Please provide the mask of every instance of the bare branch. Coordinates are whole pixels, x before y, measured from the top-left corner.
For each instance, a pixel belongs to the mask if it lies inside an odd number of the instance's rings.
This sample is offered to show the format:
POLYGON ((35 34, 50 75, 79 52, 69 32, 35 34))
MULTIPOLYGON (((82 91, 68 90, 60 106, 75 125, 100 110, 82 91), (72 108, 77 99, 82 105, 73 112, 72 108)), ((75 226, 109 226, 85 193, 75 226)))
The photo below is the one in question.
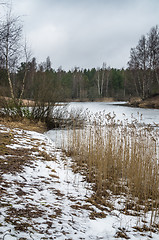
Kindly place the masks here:
POLYGON ((22 53, 23 51, 21 42, 22 40, 22 25, 19 16, 14 17, 12 14, 11 8, 10 7, 7 11, 5 19, 1 22, 0 27, 0 57, 4 60, 5 66, 7 73, 10 90, 11 96, 14 100, 15 98, 14 92, 13 90, 13 86, 11 78, 11 73, 16 71, 19 62, 22 57, 22 53))

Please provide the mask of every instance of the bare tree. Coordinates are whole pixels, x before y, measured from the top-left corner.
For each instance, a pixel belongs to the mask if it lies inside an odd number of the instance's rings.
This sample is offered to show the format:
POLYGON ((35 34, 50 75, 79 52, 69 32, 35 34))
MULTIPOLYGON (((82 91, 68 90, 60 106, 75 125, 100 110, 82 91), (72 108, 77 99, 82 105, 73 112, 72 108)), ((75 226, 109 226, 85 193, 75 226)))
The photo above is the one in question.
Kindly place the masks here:
POLYGON ((49 71, 51 70, 51 61, 49 55, 46 59, 46 70, 49 71))
MULTIPOLYGON (((24 56, 25 54, 25 59, 26 63, 28 62, 30 56, 27 51, 27 47, 22 45, 22 25, 20 21, 20 17, 13 17, 11 9, 9 9, 6 15, 5 20, 1 22, 0 27, 0 57, 3 59, 5 67, 7 74, 8 81, 10 89, 11 98, 14 99, 16 98, 14 91, 12 80, 12 74, 16 72, 19 62, 24 56)), ((20 98, 21 99, 24 92, 25 78, 26 80, 27 64, 26 65, 26 68, 22 82, 22 87, 21 91, 20 98)))
POLYGON ((98 95, 101 97, 103 94, 103 90, 105 85, 106 95, 106 96, 108 95, 108 91, 109 77, 110 68, 109 67, 107 68, 106 64, 104 61, 101 70, 99 67, 97 70, 96 75, 97 87, 98 91, 98 95))
POLYGON ((98 68, 96 73, 97 77, 96 76, 97 83, 98 95, 101 97, 103 93, 104 78, 105 76, 106 63, 103 63, 101 70, 100 68, 98 68))
POLYGON ((22 81, 22 87, 19 99, 21 102, 22 97, 24 93, 25 85, 26 78, 28 69, 28 66, 29 60, 31 56, 31 52, 29 51, 28 50, 26 41, 24 47, 25 61, 25 66, 24 75, 22 81))
POLYGON ((159 84, 159 31, 158 26, 154 26, 156 27, 152 27, 150 31, 147 35, 147 37, 143 35, 140 39, 136 48, 132 48, 130 52, 130 61, 128 62, 129 68, 130 69, 133 76, 136 92, 143 98, 148 97, 155 82, 158 86, 159 84))
POLYGON ((159 86, 159 72, 158 74, 159 66, 159 31, 158 26, 154 26, 156 27, 152 27, 149 34, 148 35, 148 43, 149 59, 149 68, 153 70, 155 74, 156 80, 159 86))
POLYGON ((129 68, 131 69, 133 74, 134 74, 134 82, 136 89, 136 90, 143 99, 148 96, 149 90, 150 81, 148 73, 149 64, 147 40, 145 36, 143 35, 140 39, 136 48, 132 48, 130 54, 129 68))

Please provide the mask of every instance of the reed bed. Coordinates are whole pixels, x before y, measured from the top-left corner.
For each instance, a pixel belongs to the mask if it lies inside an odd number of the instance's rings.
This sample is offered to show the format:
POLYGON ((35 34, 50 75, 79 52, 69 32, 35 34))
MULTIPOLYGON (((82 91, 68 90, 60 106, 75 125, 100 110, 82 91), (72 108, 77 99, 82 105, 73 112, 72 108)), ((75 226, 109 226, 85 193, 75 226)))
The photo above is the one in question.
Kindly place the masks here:
POLYGON ((110 192, 114 195, 120 195, 125 196, 127 200, 125 204, 125 211, 131 208, 138 210, 138 211, 142 209, 145 213, 151 210, 151 224, 154 224, 158 214, 159 196, 159 144, 158 140, 159 134, 159 127, 153 128, 149 125, 140 124, 140 120, 133 119, 130 123, 126 120, 122 122, 115 119, 115 115, 111 116, 110 114, 99 115, 94 116, 93 121, 87 123, 86 127, 82 129, 78 129, 74 128, 74 130, 70 132, 68 130, 68 142, 65 148, 67 154, 73 158, 74 162, 73 167, 75 171, 79 171, 86 177, 87 181, 93 183, 93 188, 97 197, 100 198, 108 198, 110 192))

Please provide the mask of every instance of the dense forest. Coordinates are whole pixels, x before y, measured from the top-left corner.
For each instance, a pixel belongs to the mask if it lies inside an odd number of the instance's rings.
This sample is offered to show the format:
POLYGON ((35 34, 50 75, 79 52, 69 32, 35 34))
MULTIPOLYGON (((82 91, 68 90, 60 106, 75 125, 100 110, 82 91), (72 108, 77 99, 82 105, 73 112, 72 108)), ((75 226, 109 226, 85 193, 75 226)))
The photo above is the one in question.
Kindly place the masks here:
POLYGON ((48 101, 66 101, 77 100, 85 101, 87 100, 92 101, 103 98, 112 97, 117 100, 127 100, 135 96, 141 97, 143 99, 159 93, 159 31, 158 26, 152 27, 147 35, 142 35, 136 46, 130 50, 130 58, 127 65, 127 69, 116 69, 112 68, 105 63, 99 68, 85 69, 81 69, 77 67, 69 71, 65 71, 60 66, 58 70, 54 70, 49 57, 42 63, 38 64, 35 57, 31 58, 27 50, 26 44, 24 44, 22 62, 19 57, 22 51, 21 47, 22 33, 22 27, 19 23, 19 19, 10 15, 0 23, 0 95, 20 99, 22 98, 34 100, 50 102, 48 101))

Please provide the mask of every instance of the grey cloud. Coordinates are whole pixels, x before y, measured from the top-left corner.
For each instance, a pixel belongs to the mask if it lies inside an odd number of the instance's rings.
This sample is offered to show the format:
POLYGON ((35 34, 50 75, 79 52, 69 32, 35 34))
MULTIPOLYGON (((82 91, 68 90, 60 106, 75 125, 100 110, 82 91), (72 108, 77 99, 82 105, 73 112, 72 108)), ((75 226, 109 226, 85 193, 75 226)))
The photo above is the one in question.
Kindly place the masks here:
POLYGON ((24 25, 26 33, 32 45, 33 53, 38 59, 40 61, 44 61, 47 56, 49 55, 53 63, 53 67, 57 69, 59 65, 62 65, 64 69, 70 69, 75 66, 84 67, 97 67, 101 66, 103 61, 107 62, 107 64, 118 68, 126 66, 129 56, 130 48, 136 45, 141 35, 147 33, 151 27, 159 23, 158 14, 159 4, 158 0, 95 0, 82 0, 78 1, 74 0, 20 0, 13 0, 16 11, 18 14, 25 15, 24 20, 24 25))

